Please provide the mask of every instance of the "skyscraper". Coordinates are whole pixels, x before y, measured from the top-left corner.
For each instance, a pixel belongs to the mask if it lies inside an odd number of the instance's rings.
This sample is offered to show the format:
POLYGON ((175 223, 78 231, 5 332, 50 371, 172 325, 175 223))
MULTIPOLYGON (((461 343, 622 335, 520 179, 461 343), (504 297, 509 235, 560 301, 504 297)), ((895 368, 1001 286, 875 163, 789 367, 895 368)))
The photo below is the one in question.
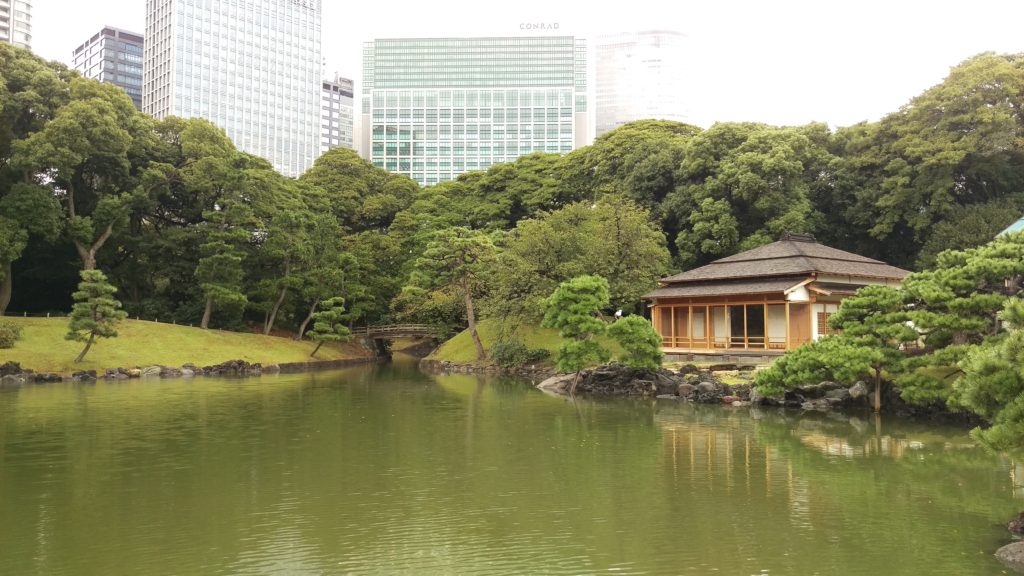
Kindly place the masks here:
POLYGON ((22 48, 31 49, 31 2, 27 0, 0 0, 0 41, 5 41, 22 48))
POLYGON ((278 171, 294 177, 307 169, 319 153, 321 122, 321 0, 147 0, 143 98, 143 111, 161 119, 169 115, 206 118, 223 129, 239 149, 268 159, 278 171))
POLYGON ((586 41, 569 36, 409 39, 380 39, 364 44, 363 63, 361 153, 378 167, 408 175, 425 186, 449 180, 466 171, 481 170, 535 151, 564 153, 588 143, 586 64, 586 41))
POLYGON ((633 120, 647 119, 686 120, 687 77, 685 71, 684 34, 670 31, 645 31, 641 32, 599 37, 596 47, 596 78, 595 126, 597 136, 633 120))
POLYGON ((341 78, 336 75, 333 80, 324 80, 322 84, 322 113, 321 118, 322 124, 321 153, 336 147, 353 148, 354 98, 354 88, 352 79, 341 78))
POLYGON ((142 66, 144 41, 142 35, 107 26, 73 51, 73 67, 85 77, 114 84, 122 88, 132 99, 138 109, 142 108, 142 94, 143 72, 142 66))

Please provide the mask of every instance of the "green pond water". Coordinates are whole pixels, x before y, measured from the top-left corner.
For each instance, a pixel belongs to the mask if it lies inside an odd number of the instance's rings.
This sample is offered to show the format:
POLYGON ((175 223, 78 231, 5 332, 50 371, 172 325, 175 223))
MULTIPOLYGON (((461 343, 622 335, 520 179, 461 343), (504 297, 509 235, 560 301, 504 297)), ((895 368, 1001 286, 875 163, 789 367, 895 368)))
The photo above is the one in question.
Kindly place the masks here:
POLYGON ((1 575, 228 574, 954 574, 1003 574, 992 552, 1009 539, 1004 523, 1024 507, 1023 466, 974 446, 963 429, 888 419, 878 425, 868 417, 820 416, 648 400, 568 400, 543 394, 524 381, 457 375, 435 377, 402 362, 323 373, 255 378, 103 382, 92 385, 53 384, 0 390, 0 571, 1 575))

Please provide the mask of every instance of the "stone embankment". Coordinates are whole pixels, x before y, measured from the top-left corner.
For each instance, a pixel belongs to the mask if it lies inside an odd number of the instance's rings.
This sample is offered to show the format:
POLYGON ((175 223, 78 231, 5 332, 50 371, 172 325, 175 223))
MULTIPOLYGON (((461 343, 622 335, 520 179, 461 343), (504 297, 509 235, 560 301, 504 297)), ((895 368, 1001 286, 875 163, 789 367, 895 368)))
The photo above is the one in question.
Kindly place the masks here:
POLYGON ((243 360, 232 360, 215 365, 200 367, 189 362, 178 367, 156 365, 127 368, 111 368, 100 371, 94 370, 77 371, 70 374, 44 373, 21 367, 18 362, 8 362, 0 366, 0 386, 14 386, 37 383, 60 382, 94 382, 98 380, 118 380, 160 378, 190 378, 200 376, 224 376, 233 377, 258 376, 263 374, 292 373, 336 368, 378 361, 379 359, 371 357, 350 359, 293 363, 271 364, 250 363, 243 360))

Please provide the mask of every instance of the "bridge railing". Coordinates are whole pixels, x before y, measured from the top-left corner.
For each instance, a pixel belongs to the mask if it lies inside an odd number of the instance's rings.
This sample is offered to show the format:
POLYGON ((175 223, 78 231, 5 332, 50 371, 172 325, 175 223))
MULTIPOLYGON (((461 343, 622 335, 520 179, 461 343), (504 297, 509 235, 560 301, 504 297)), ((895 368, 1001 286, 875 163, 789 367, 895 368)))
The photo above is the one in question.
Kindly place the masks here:
POLYGON ((434 326, 423 324, 393 324, 388 325, 356 327, 351 330, 352 334, 356 336, 376 336, 399 335, 416 335, 431 336, 437 334, 438 329, 434 326))

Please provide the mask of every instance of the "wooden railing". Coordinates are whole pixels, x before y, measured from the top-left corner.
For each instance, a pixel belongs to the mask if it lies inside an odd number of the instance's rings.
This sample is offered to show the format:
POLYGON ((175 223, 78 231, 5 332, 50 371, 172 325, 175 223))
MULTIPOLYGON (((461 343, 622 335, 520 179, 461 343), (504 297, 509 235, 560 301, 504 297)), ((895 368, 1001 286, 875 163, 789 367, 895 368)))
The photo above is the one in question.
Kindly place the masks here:
POLYGON ((352 335, 357 336, 362 336, 370 338, 409 337, 428 337, 438 335, 438 329, 434 326, 423 324, 395 324, 391 325, 385 325, 358 327, 352 329, 352 335))

